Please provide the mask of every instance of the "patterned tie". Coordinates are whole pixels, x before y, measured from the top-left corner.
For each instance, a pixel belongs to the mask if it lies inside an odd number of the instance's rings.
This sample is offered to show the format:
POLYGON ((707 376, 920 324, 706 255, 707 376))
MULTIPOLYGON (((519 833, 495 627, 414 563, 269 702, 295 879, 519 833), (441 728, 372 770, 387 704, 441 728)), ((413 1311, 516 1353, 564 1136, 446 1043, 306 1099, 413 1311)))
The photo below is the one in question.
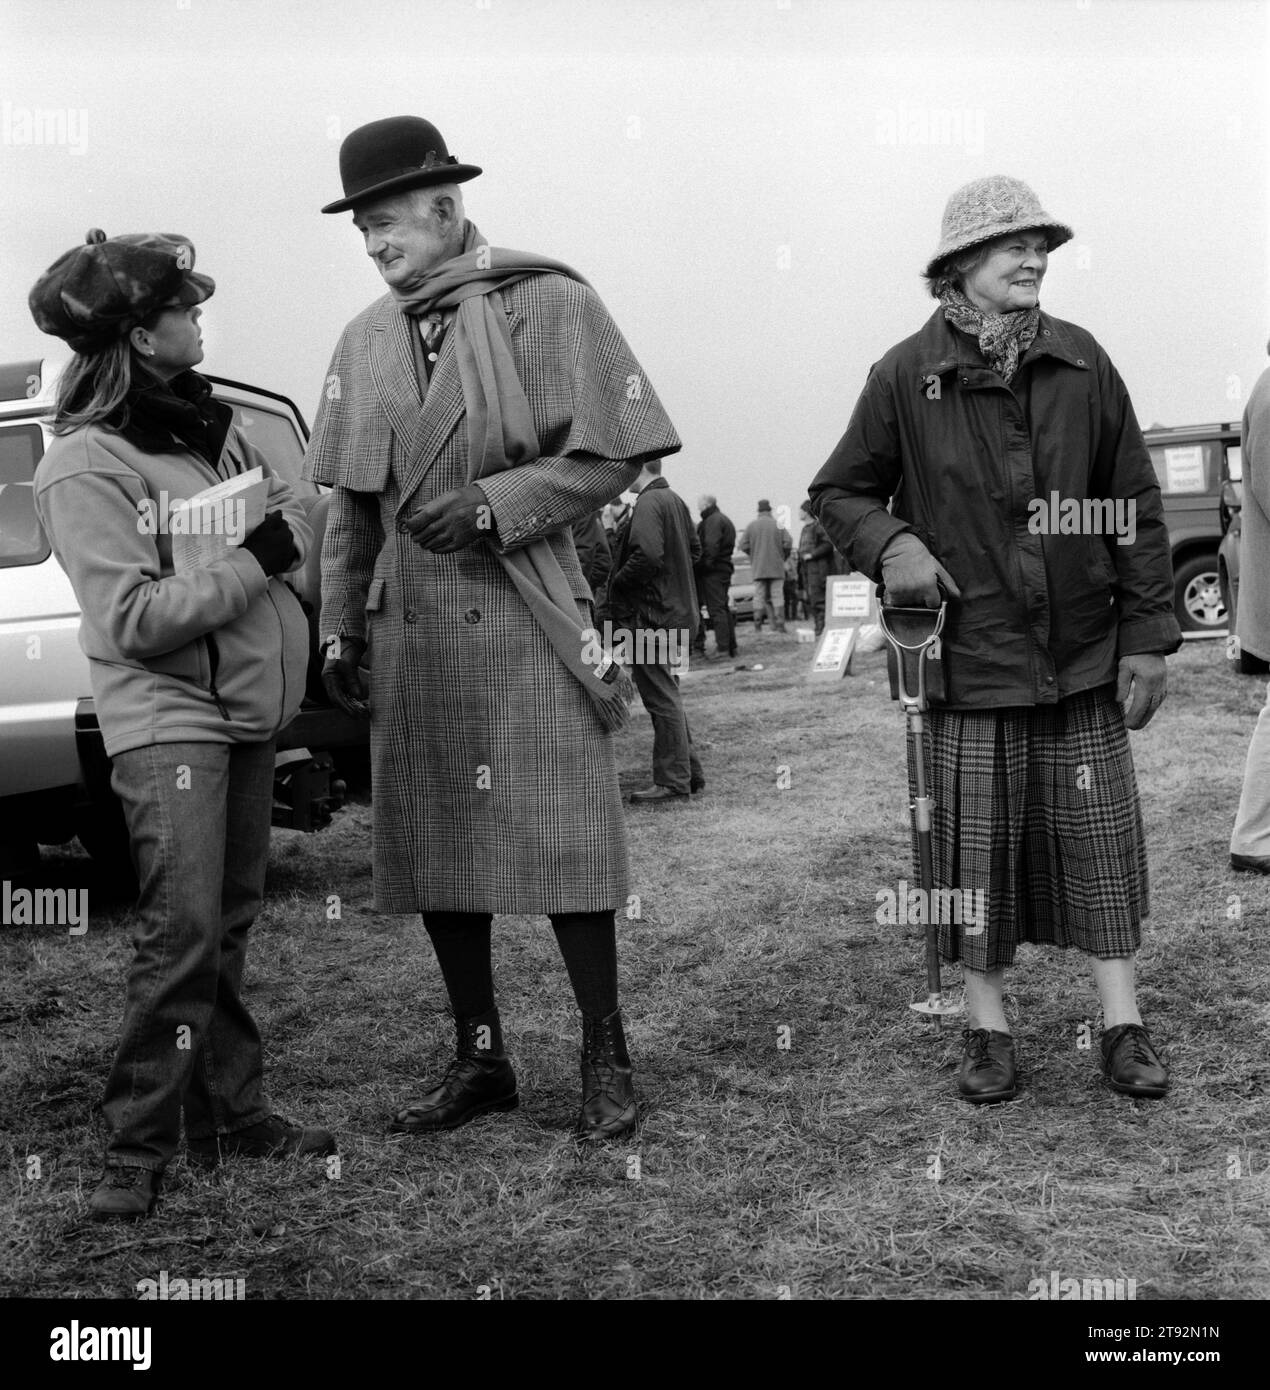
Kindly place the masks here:
POLYGON ((441 340, 444 333, 443 316, 438 312, 419 319, 419 328, 424 346, 424 355, 425 369, 429 378, 438 358, 441 340))

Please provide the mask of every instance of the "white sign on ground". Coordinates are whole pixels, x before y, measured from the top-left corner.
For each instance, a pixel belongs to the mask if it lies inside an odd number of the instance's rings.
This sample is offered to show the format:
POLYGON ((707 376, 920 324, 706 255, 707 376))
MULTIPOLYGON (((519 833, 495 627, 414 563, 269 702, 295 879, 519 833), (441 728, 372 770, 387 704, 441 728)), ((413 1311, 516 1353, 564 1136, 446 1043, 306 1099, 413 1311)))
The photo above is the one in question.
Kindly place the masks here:
POLYGON ((849 673, 851 660, 861 628, 877 621, 876 602, 876 586, 862 573, 828 577, 825 609, 826 621, 812 660, 808 679, 837 680, 849 673))

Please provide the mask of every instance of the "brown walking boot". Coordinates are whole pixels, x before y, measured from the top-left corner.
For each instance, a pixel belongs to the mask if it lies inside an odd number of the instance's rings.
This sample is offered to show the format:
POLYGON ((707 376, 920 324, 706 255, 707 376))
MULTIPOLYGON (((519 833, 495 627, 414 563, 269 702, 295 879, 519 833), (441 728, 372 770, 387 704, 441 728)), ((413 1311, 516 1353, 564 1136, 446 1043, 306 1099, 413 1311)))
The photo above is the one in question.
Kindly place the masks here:
POLYGON ((154 1209, 160 1185, 161 1175, 151 1170, 135 1166, 107 1165, 100 1182, 87 1203, 93 1221, 134 1220, 148 1216, 154 1209))

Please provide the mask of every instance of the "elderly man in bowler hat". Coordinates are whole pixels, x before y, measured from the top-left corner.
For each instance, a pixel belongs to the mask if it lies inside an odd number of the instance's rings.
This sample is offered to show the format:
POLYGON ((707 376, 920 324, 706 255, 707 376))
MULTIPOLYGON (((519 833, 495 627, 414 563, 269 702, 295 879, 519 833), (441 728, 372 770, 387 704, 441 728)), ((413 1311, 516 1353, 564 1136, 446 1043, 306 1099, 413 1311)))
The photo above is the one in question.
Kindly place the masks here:
POLYGON ((618 1000, 614 913, 627 900, 627 843, 611 736, 628 715, 629 688, 617 665, 590 660, 591 597, 569 527, 630 486, 645 463, 681 448, 654 390, 593 289, 576 271, 547 257, 490 246, 466 216, 460 185, 483 172, 450 156, 440 132, 428 121, 403 115, 362 126, 346 137, 339 156, 344 195, 321 211, 347 211, 388 291, 346 327, 332 358, 306 464, 307 477, 334 487, 322 558, 328 690, 342 708, 369 712, 372 736, 375 896, 381 911, 419 911, 436 953, 457 1023, 457 1054, 440 1082, 393 1115, 394 1131, 429 1134, 518 1103, 517 1082, 505 1050, 491 977, 491 921, 494 914, 548 914, 583 1017, 581 1139, 602 1141, 629 1131, 637 1114, 618 1000), (360 661, 372 641, 368 711, 360 661))

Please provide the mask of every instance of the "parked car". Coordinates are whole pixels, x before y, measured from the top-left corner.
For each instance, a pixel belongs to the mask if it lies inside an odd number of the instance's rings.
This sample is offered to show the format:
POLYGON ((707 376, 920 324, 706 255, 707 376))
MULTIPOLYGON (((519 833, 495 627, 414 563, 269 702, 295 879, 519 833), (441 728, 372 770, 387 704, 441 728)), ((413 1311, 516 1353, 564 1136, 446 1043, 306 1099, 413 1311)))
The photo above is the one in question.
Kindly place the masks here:
POLYGON ((1228 423, 1168 428, 1156 426, 1144 432, 1160 486, 1173 561, 1175 614, 1183 632, 1212 634, 1228 628, 1227 600, 1221 581, 1219 550, 1223 536, 1221 499, 1224 482, 1239 475, 1240 424, 1228 423))
POLYGON ((734 622, 754 620, 754 587, 751 562, 743 552, 735 552, 733 556, 733 574, 728 593, 728 604, 734 622))
MULTIPOLYGON (((78 642, 80 611, 67 576, 55 560, 34 508, 33 478, 51 435, 50 418, 55 384, 66 359, 46 358, 0 366, 0 669, 5 673, 0 693, 0 874, 28 872, 38 864, 38 844, 61 844, 75 837, 111 871, 127 879, 128 840, 121 808, 109 785, 109 769, 91 692, 88 661, 78 642)), ((298 716, 279 733, 274 825, 314 831, 326 825, 343 798, 343 784, 335 769, 337 756, 348 769, 362 765, 368 745, 368 726, 330 707, 321 688, 316 622, 320 598, 319 553, 328 505, 328 493, 299 477, 308 428, 294 403, 275 392, 211 376, 216 396, 232 408, 238 425, 298 493, 315 533, 315 544, 303 569, 288 577, 309 613, 313 641, 306 698, 298 716)))

